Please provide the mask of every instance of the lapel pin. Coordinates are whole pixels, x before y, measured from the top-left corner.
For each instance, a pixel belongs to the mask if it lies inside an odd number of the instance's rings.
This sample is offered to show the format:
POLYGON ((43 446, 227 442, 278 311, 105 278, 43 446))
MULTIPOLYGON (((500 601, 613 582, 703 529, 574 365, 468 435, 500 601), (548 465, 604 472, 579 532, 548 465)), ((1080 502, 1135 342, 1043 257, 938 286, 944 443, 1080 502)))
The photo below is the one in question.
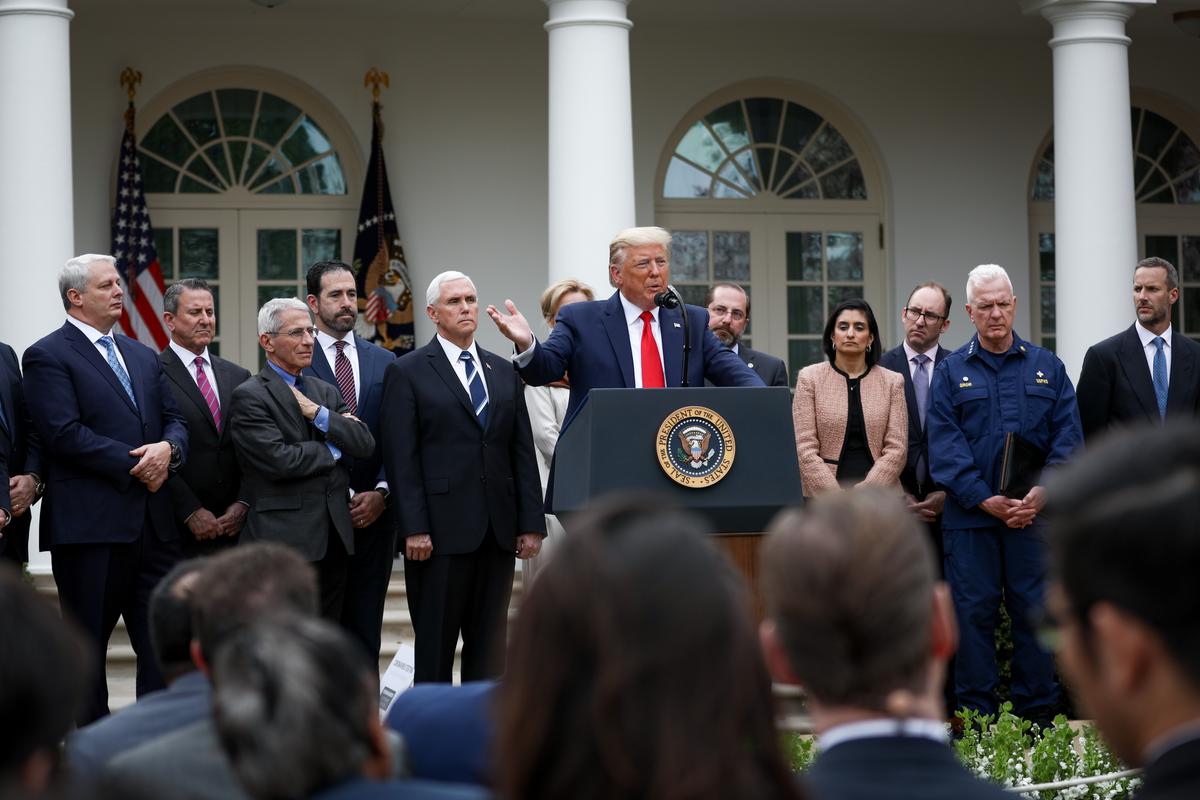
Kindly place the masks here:
POLYGON ((676 322, 672 325, 676 328, 680 328, 682 327, 680 323, 676 322))
POLYGON ((753 362, 748 362, 747 365, 748 367, 753 368, 755 366, 753 362))
POLYGON ((486 361, 484 363, 486 368, 490 370, 492 369, 492 366, 490 362, 486 361))

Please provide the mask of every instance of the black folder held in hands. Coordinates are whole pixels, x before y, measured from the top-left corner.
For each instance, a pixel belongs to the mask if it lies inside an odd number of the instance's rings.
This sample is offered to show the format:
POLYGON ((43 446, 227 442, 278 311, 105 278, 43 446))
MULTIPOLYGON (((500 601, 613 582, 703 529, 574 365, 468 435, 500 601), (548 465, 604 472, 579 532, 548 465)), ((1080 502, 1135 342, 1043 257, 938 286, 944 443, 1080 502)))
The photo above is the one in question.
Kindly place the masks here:
POLYGON ((999 472, 998 494, 1013 499, 1023 499, 1038 482, 1046 462, 1047 454, 1024 438, 1013 432, 1007 432, 1005 436, 1005 440, 999 472))

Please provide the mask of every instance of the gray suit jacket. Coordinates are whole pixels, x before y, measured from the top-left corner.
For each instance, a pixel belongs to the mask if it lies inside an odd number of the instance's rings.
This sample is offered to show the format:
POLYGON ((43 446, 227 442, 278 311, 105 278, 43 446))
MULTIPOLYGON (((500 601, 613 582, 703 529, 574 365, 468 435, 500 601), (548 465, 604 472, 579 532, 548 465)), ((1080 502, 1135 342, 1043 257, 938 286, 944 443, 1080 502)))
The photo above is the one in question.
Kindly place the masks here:
POLYGON ((210 715, 201 721, 128 751, 110 762, 103 774, 101 782, 109 797, 155 798, 159 800, 250 800, 237 779, 221 747, 210 715))
POLYGON ((242 473, 242 495, 251 503, 241 541, 274 541, 292 546, 311 562, 324 558, 331 524, 349 554, 354 552, 354 532, 348 508, 348 470, 342 460, 335 460, 325 442, 332 442, 346 457, 369 458, 374 451, 374 439, 364 422, 342 416, 347 410, 338 389, 312 376, 303 378, 305 396, 330 410, 328 435, 322 433, 303 416, 288 384, 268 365, 257 375, 237 387, 232 398, 230 427, 242 473))

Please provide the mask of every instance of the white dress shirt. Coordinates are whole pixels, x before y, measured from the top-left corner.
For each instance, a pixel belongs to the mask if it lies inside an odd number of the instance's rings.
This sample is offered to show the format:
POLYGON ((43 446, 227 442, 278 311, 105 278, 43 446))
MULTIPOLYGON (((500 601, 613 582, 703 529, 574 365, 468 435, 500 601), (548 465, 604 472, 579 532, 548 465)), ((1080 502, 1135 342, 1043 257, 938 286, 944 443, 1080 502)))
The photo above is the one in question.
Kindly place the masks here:
MULTIPOLYGON (((172 339, 169 343, 169 347, 178 357, 184 365, 193 381, 197 381, 197 372, 195 362, 197 355, 178 344, 172 339)), ((207 346, 199 356, 204 362, 206 378, 213 389, 215 399, 219 409, 220 405, 219 393, 217 389, 217 381, 207 346)))
MULTIPOLYGON (((641 346, 644 324, 640 317, 644 311, 626 299, 624 295, 618 293, 627 324, 627 330, 629 335, 635 384, 635 388, 643 388, 643 379, 641 357, 641 346)), ((652 316, 651 329, 659 355, 659 359, 664 369, 664 383, 665 381, 665 362, 663 355, 662 339, 659 320, 660 307, 655 306, 650 312, 652 316)))
MULTIPOLYGON (((439 332, 435 337, 444 351, 469 398, 470 390, 467 378, 466 365, 459 359, 464 349, 444 338, 439 332)), ((485 396, 488 396, 487 383, 486 378, 482 372, 486 367, 479 357, 475 343, 473 339, 471 343, 465 350, 471 353, 477 371, 479 372, 485 396)))
POLYGON ((817 745, 819 750, 826 751, 842 743, 864 739, 900 737, 913 737, 924 738, 943 743, 948 742, 949 738, 946 724, 936 720, 917 718, 898 719, 890 718, 882 718, 836 725, 818 736, 817 745))
MULTIPOLYGON (((1141 325, 1139 320, 1135 325, 1135 329, 1143 346, 1150 375, 1153 379, 1153 361, 1157 349, 1153 343, 1156 335, 1141 325)), ((1168 387, 1172 360, 1172 328, 1169 324, 1167 328, 1161 335, 1164 341, 1163 351, 1166 363, 1168 387)))
MULTIPOLYGON (((107 363, 108 355, 108 349, 99 343, 99 339, 109 336, 115 344, 115 335, 111 330, 108 335, 102 333, 90 325, 68 314, 67 321, 81 331, 96 348, 103 360, 107 363)), ((128 376, 129 372, 118 345, 113 347, 114 351, 118 360, 128 376)))
MULTIPOLYGON (((902 344, 905 353, 910 374, 910 378, 915 379, 917 365, 913 360, 916 356, 921 354, 910 346, 905 339, 902 344)), ((936 342, 931 348, 923 353, 930 359, 927 365, 927 385, 931 384, 933 371, 935 363, 938 344, 936 342)))
POLYGON ((350 364, 352 370, 356 404, 361 398, 362 394, 359 361, 356 345, 356 340, 352 331, 347 333, 344 339, 339 340, 322 331, 318 330, 316 337, 317 346, 326 359, 331 371, 334 375, 336 384, 336 362, 337 350, 336 343, 340 341, 346 341, 344 353, 350 364))

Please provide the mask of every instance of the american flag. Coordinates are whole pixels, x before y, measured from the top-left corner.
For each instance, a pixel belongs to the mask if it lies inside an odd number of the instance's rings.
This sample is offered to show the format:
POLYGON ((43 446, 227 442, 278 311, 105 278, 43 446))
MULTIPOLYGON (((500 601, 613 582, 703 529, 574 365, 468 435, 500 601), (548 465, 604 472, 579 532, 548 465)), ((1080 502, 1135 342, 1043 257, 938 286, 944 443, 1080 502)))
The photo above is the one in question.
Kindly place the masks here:
POLYGON ((162 319, 164 287, 162 270, 155 250, 153 234, 143 192, 142 175, 133 128, 133 105, 126 113, 126 128, 120 148, 120 163, 112 224, 112 252, 125 289, 124 307, 120 323, 123 333, 159 351, 167 347, 169 336, 162 319))

